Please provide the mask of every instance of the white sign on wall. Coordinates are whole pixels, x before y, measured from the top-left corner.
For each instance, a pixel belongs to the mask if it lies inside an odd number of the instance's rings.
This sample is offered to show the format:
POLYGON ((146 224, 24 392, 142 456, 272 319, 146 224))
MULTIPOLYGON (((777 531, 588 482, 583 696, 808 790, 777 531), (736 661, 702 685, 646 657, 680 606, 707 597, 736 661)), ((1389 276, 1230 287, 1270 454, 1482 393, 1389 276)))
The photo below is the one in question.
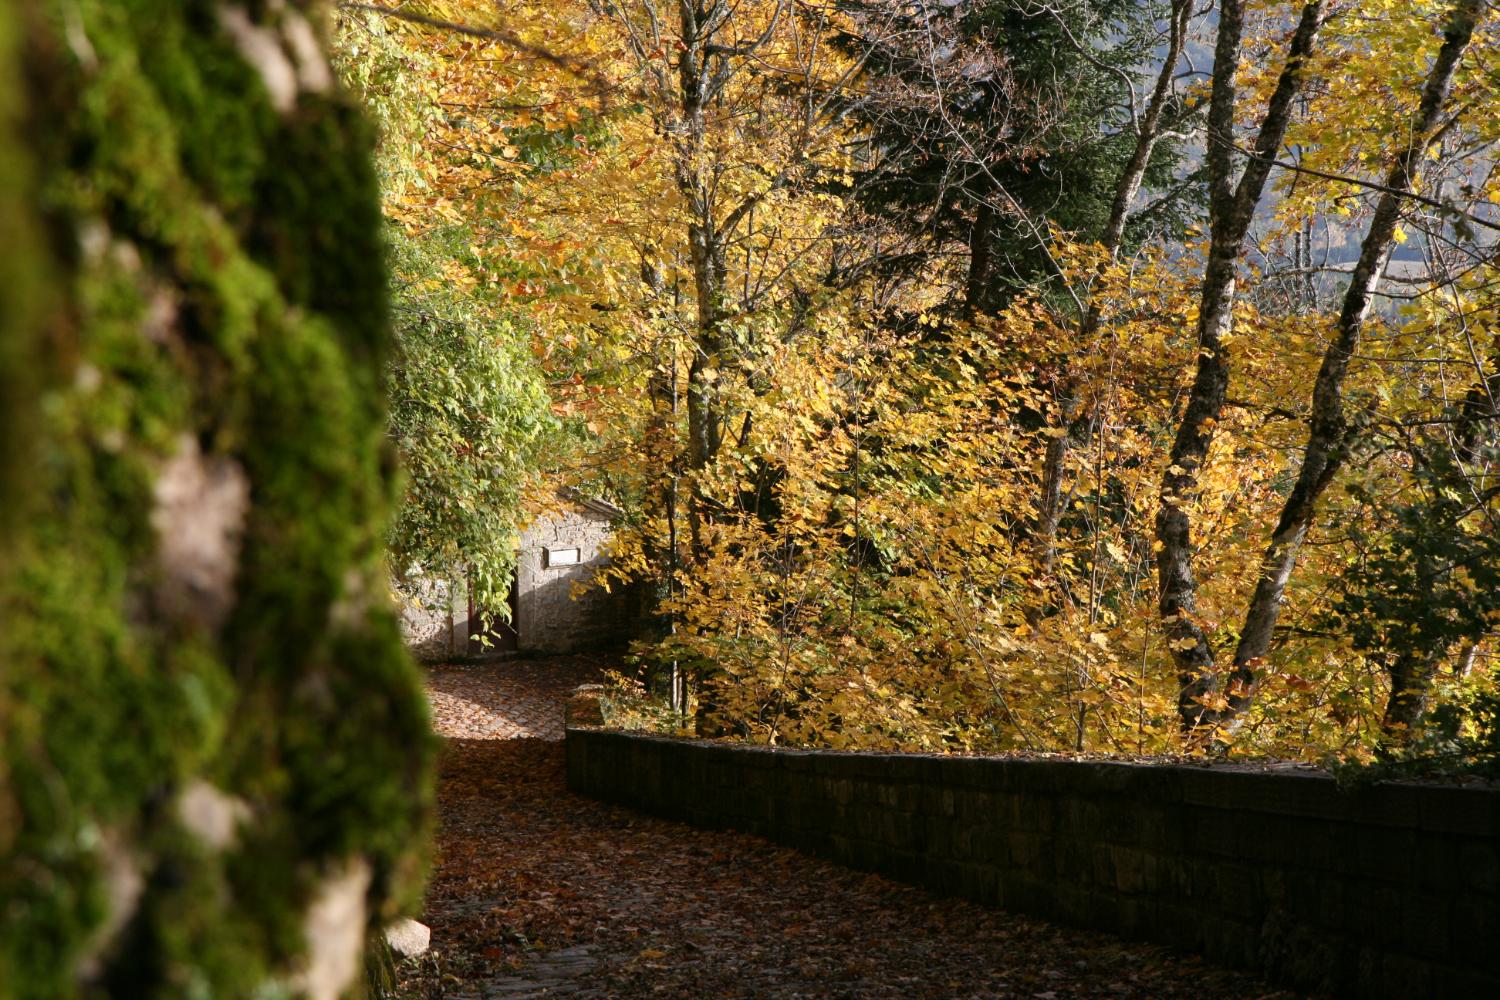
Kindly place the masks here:
POLYGON ((543 548, 544 562, 544 568, 563 566, 578 565, 581 561, 581 552, 579 548, 543 548))

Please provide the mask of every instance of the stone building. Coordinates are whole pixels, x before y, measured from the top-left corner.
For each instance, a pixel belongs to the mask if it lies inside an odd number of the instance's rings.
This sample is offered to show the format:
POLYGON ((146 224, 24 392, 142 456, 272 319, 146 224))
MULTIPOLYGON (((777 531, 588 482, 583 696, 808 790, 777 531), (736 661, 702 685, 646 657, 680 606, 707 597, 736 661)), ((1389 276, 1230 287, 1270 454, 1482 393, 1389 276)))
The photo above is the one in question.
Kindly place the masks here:
POLYGON ((608 564, 607 547, 621 511, 612 505, 566 491, 555 508, 538 517, 521 535, 510 595, 510 622, 497 621, 481 641, 482 609, 473 606, 463 580, 421 578, 404 586, 403 629, 417 658, 431 662, 464 657, 498 657, 520 653, 558 654, 625 645, 639 611, 638 591, 616 585, 609 592, 593 584, 598 571, 608 564))

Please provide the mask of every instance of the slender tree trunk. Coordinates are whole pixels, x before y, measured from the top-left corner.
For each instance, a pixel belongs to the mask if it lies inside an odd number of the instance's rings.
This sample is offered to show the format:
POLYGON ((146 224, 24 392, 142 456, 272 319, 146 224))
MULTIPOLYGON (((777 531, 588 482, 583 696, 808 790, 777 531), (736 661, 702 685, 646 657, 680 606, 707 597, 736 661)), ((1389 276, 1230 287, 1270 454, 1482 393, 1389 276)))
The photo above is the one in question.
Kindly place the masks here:
MULTIPOLYGON (((653 481, 647 493, 649 507, 659 512, 665 523, 666 538, 649 554, 653 564, 659 567, 666 600, 670 606, 677 593, 680 554, 679 539, 679 483, 681 468, 679 428, 679 377, 676 337, 669 335, 658 341, 653 352, 654 368, 648 380, 651 414, 644 433, 644 459, 654 468, 665 470, 665 474, 653 481)), ((680 290, 675 281, 669 291, 653 246, 642 250, 641 278, 654 298, 675 310, 679 306, 680 290)), ((685 683, 679 663, 674 658, 665 678, 670 707, 679 720, 685 714, 687 705, 685 683)), ((666 627, 669 634, 676 634, 678 613, 674 607, 669 613, 666 627)), ((653 688, 661 682, 660 674, 650 678, 653 688)))
MULTIPOLYGON (((680 112, 677 127, 676 180, 690 215, 688 242, 694 281, 696 321, 685 395, 688 440, 684 455, 689 491, 687 505, 689 565, 705 557, 706 527, 712 516, 701 483, 702 473, 712 464, 721 444, 723 416, 718 402, 727 261, 724 238, 716 211, 715 188, 708 161, 706 112, 716 79, 732 72, 722 53, 716 54, 716 37, 733 15, 724 0, 680 1, 677 7, 681 46, 677 59, 680 112)), ((699 735, 709 737, 725 736, 730 729, 716 698, 717 669, 710 665, 697 678, 696 728, 699 735)))
MULTIPOLYGON (((705 469, 715 457, 722 439, 722 415, 717 402, 719 367, 722 361, 722 306, 725 263, 722 245, 713 230, 711 218, 694 224, 691 236, 692 260, 696 279, 698 316, 693 357, 689 365, 687 402, 688 418, 687 466, 695 472, 705 469)), ((702 511, 695 511, 694 534, 695 558, 699 553, 698 520, 702 511)))
POLYGON ((1436 658, 1424 652, 1405 650, 1387 666, 1391 689, 1381 724, 1382 728, 1381 745, 1382 752, 1389 753, 1410 744, 1416 734, 1426 710, 1433 677, 1436 671, 1436 658))
POLYGON ((1060 433, 1048 439, 1044 457, 1040 495, 1037 504, 1037 522, 1033 545, 1033 550, 1038 570, 1044 578, 1051 576, 1056 564, 1057 535, 1062 513, 1062 487, 1069 439, 1072 433, 1071 406, 1065 403, 1063 408, 1064 422, 1060 433))
POLYGON ((1170 16, 1169 40, 1151 96, 1141 117, 1137 132, 1137 142, 1131 157, 1117 183, 1109 219, 1100 241, 1113 257, 1117 255, 1122 243, 1130 211, 1140 190, 1162 132, 1161 119, 1171 96, 1177 65, 1185 45, 1194 7, 1193 0, 1173 0, 1170 16))
POLYGON ((970 258, 965 287, 965 306, 971 314, 983 311, 984 304, 990 294, 990 276, 993 253, 992 243, 993 237, 994 209, 986 200, 978 207, 969 242, 970 258))
POLYGON ((1304 64, 1313 51, 1325 17, 1326 0, 1306 3, 1289 47, 1287 61, 1270 100, 1255 143, 1255 153, 1236 183, 1234 179, 1234 132, 1238 106, 1236 75, 1241 51, 1245 17, 1245 0, 1222 0, 1208 119, 1207 163, 1210 180, 1211 241, 1200 300, 1196 373, 1161 486, 1161 500, 1156 519, 1158 606, 1180 676, 1179 714, 1185 728, 1196 728, 1205 720, 1205 699, 1215 693, 1215 652, 1197 618, 1197 586, 1193 560, 1191 505, 1197 500, 1199 471, 1206 458, 1224 405, 1230 370, 1222 343, 1232 330, 1241 249, 1270 170, 1270 159, 1282 145, 1295 99, 1305 83, 1304 64))
POLYGON ((1453 445, 1458 462, 1473 463, 1481 459, 1480 448, 1482 432, 1495 430, 1494 420, 1500 415, 1500 350, 1488 360, 1489 374, 1484 373, 1482 362, 1476 360, 1477 380, 1465 395, 1459 411, 1460 421, 1453 430, 1453 445))
POLYGON ((706 116, 714 57, 710 51, 717 25, 721 25, 725 15, 718 0, 706 4, 683 1, 678 5, 681 48, 677 60, 680 108, 675 130, 678 145, 675 170, 678 188, 689 210, 688 248, 694 279, 696 318, 693 352, 689 364, 686 397, 688 428, 686 461, 692 492, 688 512, 691 558, 695 560, 702 554, 704 506, 696 475, 709 466, 717 449, 718 421, 715 384, 720 353, 719 332, 724 291, 725 256, 715 218, 713 191, 705 162, 706 116))
MULTIPOLYGON (((1285 592, 1306 534, 1313 521, 1322 495, 1348 455, 1348 429, 1343 410, 1343 386, 1377 290, 1395 243, 1404 194, 1412 191, 1419 166, 1442 119, 1457 68, 1486 9, 1488 0, 1460 0, 1451 12, 1443 44, 1430 71, 1407 142, 1390 169, 1345 296, 1334 338, 1326 351, 1314 388, 1309 434, 1297 480, 1285 504, 1267 550, 1234 656, 1225 707, 1212 721, 1221 722, 1243 713, 1253 701, 1257 668, 1268 651, 1285 592)), ((1423 684, 1432 671, 1412 664, 1402 685, 1393 687, 1392 705, 1408 683, 1423 684)), ((1420 709, 1423 699, 1402 695, 1397 715, 1420 709)))
MULTIPOLYGON (((1149 100, 1139 122, 1135 147, 1117 182, 1111 212, 1100 240, 1112 260, 1118 259, 1131 209, 1140 190, 1162 132, 1162 117, 1170 99, 1177 65, 1185 45, 1193 11, 1193 0, 1173 0, 1168 46, 1149 100)), ((1066 392, 1060 423, 1067 433, 1049 439, 1043 465, 1041 494, 1038 500, 1035 531, 1032 544, 1034 559, 1044 577, 1051 575, 1055 565, 1057 533, 1062 513, 1063 485, 1069 442, 1081 417, 1071 391, 1066 392)), ((1093 290, 1081 326, 1080 342, 1088 345, 1102 324, 1102 287, 1093 290)), ((971 308, 975 299, 973 286, 979 248, 971 248, 970 295, 971 308)), ((987 269, 988 246, 984 248, 987 269)))
POLYGON ((1453 673, 1455 677, 1466 678, 1472 673, 1479 651, 1479 642, 1468 642, 1462 649, 1453 666, 1453 673))

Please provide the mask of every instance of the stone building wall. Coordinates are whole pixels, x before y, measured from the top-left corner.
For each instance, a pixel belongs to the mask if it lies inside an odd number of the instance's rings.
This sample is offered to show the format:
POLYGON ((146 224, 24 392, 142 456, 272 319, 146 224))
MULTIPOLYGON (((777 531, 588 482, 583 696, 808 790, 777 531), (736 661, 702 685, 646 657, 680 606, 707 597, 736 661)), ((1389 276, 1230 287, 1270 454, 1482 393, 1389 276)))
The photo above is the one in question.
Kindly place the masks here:
POLYGON ((400 612, 403 639, 414 657, 425 663, 441 662, 466 655, 469 639, 467 632, 467 590, 463 581, 426 577, 416 577, 393 587, 400 612))
POLYGON ((568 783, 574 791, 693 824, 746 831, 859 868, 1004 908, 1184 948, 1303 990, 1365 1000, 1500 996, 1500 788, 1391 783, 1347 793, 1324 773, 1302 770, 776 750, 573 728, 567 734, 568 783))
POLYGON ((523 535, 517 568, 516 622, 521 652, 563 653, 606 646, 626 639, 634 613, 630 592, 615 586, 610 592, 593 584, 597 572, 609 563, 606 551, 615 515, 608 508, 581 503, 539 518, 523 535))
POLYGON ((416 576, 395 587, 401 609, 403 637, 414 656, 427 663, 458 658, 503 656, 511 652, 559 654, 610 647, 621 648, 628 640, 638 609, 637 591, 615 585, 608 591, 594 584, 595 575, 608 564, 607 549, 618 512, 603 504, 578 501, 538 517, 522 534, 514 580, 513 626, 517 634, 514 644, 500 640, 486 648, 470 642, 468 597, 464 580, 416 576))

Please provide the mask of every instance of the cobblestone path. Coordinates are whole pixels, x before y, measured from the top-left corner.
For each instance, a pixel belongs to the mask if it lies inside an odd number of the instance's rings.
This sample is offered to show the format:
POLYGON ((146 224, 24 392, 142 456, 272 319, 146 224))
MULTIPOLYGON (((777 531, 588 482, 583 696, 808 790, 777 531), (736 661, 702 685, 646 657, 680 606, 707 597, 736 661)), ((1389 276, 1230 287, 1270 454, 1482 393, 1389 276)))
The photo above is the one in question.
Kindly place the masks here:
POLYGON ((1292 997, 1245 977, 1152 947, 1060 928, 833 866, 748 835, 698 830, 574 796, 565 789, 561 737, 562 697, 576 684, 596 680, 601 662, 573 658, 434 669, 430 675, 436 725, 448 738, 439 785, 440 824, 436 862, 423 919, 433 928, 433 951, 405 970, 404 995, 425 1000, 636 1000, 641 997, 668 1000, 924 1000, 928 998, 1243 1000, 1292 997))
POLYGON ((428 690, 437 729, 444 737, 490 740, 528 739, 559 740, 563 738, 563 704, 569 692, 579 684, 597 681, 610 660, 589 656, 572 656, 533 660, 505 660, 485 664, 435 666, 428 669, 428 690))

